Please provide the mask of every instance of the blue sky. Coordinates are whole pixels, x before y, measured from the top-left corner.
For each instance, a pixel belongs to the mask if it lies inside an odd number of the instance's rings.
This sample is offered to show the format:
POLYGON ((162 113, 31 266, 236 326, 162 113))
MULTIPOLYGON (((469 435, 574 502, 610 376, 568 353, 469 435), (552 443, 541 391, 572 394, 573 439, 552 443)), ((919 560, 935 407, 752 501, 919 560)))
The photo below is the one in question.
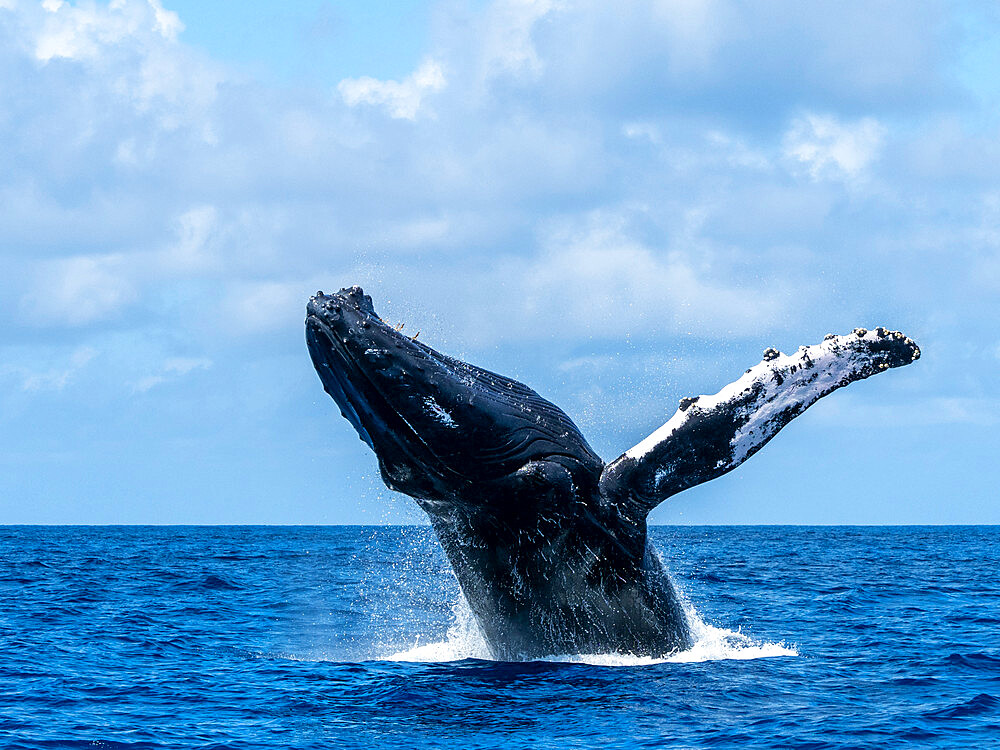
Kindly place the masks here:
POLYGON ((736 472, 671 499, 651 516, 662 523, 999 523, 996 459, 1000 410, 1000 10, 992 3, 666 1, 662 2, 212 3, 124 0, 109 4, 0 0, 0 521, 8 523, 376 523, 421 521, 413 503, 382 488, 374 459, 322 391, 305 350, 301 319, 308 294, 360 282, 387 319, 402 321, 434 347, 519 378, 567 410, 602 455, 610 461, 666 421, 682 396, 715 392, 775 346, 785 351, 858 326, 902 329, 922 346, 920 362, 840 391, 815 406, 736 472))

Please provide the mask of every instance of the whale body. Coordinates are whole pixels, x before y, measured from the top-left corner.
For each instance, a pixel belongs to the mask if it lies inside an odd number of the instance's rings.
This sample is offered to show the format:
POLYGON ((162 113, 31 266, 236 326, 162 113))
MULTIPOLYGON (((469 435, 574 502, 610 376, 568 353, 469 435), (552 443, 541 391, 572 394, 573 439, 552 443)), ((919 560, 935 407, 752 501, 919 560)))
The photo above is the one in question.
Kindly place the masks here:
POLYGON ((915 361, 921 352, 913 341, 897 331, 858 329, 786 355, 769 348, 761 361, 715 395, 685 398, 667 424, 606 465, 565 413, 524 384, 438 352, 380 320, 369 297, 357 286, 329 295, 319 292, 307 303, 306 336, 309 351, 324 388, 365 443, 375 452, 385 485, 413 497, 426 512, 495 658, 507 660, 576 653, 625 653, 660 657, 692 646, 692 638, 679 596, 647 538, 646 517, 656 505, 678 492, 731 471, 761 448, 786 424, 821 397, 856 380, 915 361))

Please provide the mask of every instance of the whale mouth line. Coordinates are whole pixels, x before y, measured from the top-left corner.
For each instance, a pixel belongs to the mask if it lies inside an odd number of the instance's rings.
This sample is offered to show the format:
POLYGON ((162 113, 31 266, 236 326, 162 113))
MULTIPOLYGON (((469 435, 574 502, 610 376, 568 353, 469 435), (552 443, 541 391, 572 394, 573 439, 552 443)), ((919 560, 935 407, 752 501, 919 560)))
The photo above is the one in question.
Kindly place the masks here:
MULTIPOLYGON (((343 360, 343 364, 349 366, 349 355, 338 346, 335 335, 328 325, 320 317, 310 314, 306 319, 307 331, 315 336, 315 342, 319 343, 318 336, 325 338, 327 345, 322 357, 324 366, 321 379, 328 392, 341 409, 345 417, 356 430, 363 441, 375 450, 374 442, 361 417, 359 407, 363 407, 373 417, 376 411, 371 408, 371 401, 362 394, 351 379, 344 373, 344 368, 329 361, 335 357, 343 360)), ((307 342, 313 345, 313 339, 307 342)))
MULTIPOLYGON (((345 416, 359 434, 362 440, 378 453, 372 433, 361 414, 370 420, 377 429, 375 434, 382 440, 390 440, 408 459, 417 461, 427 469, 431 468, 426 460, 426 456, 433 458, 437 465, 436 470, 440 473, 461 475, 448 465, 428 444, 406 418, 395 409, 382 391, 322 317, 310 312, 306 318, 307 328, 322 334, 328 345, 324 354, 325 372, 329 374, 342 400, 332 393, 334 400, 344 408, 345 416), (425 453, 425 457, 416 456, 407 446, 415 444, 419 451, 425 453), (340 362, 330 363, 330 358, 337 358, 340 362), (388 421, 384 415, 392 415, 388 421), (360 388, 357 380, 364 383, 360 388)), ((378 319, 382 326, 390 327, 378 319)))

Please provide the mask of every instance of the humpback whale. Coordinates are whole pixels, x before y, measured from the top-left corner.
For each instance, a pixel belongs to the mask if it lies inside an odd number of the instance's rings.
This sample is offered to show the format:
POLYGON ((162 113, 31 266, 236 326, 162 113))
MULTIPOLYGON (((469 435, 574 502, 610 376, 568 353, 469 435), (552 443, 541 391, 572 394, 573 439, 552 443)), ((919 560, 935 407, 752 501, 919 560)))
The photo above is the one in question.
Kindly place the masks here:
POLYGON ((332 294, 317 293, 307 303, 306 336, 309 351, 324 388, 364 442, 374 451, 385 485, 413 497, 426 512, 495 658, 509 660, 573 653, 629 653, 659 657, 693 645, 679 596, 647 538, 646 517, 654 507, 678 492, 727 473, 758 451, 786 424, 820 398, 852 382, 915 361, 920 353, 915 343, 900 332, 878 328, 827 337, 790 355, 767 349, 762 360, 716 394, 682 399, 676 412, 661 428, 606 465, 565 413, 524 384, 440 353, 382 321, 368 296, 357 286, 332 294))

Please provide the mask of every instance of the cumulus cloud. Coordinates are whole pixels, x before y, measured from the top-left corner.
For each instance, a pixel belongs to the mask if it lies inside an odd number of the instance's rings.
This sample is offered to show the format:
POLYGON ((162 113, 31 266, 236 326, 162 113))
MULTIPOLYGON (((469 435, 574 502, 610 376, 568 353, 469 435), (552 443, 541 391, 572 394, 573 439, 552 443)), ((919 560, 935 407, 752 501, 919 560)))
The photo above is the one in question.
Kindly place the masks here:
POLYGON ((783 138, 784 152, 787 157, 802 164, 814 180, 826 177, 845 179, 859 178, 877 157, 887 129, 873 118, 864 118, 855 122, 845 123, 832 116, 808 114, 795 120, 783 138))
POLYGON ((155 21, 154 29, 162 35, 163 37, 172 41, 176 39, 178 34, 184 30, 184 25, 176 13, 164 9, 160 0, 148 0, 150 7, 153 9, 155 21))
POLYGON ((338 89, 346 104, 353 107, 362 104, 382 106, 392 118, 414 120, 426 95, 443 90, 446 84, 444 72, 440 64, 428 58, 413 73, 402 81, 383 81, 368 76, 355 79, 345 79, 338 84, 338 89))
POLYGON ((35 325, 80 326, 107 319, 137 298, 138 291, 124 271, 126 260, 121 254, 79 256, 47 262, 39 268, 34 290, 22 297, 21 303, 25 318, 35 325))
MULTIPOLYGON (((46 14, 35 39, 34 56, 44 63, 56 58, 65 58, 73 60, 92 59, 98 57, 104 48, 120 43, 123 39, 136 33, 142 24, 145 9, 138 4, 120 5, 116 7, 92 5, 82 6, 73 6, 58 0, 48 0, 41 5, 46 14)), ((156 17, 149 13, 150 20, 156 17)))
POLYGON ((177 14, 164 8, 159 0, 148 0, 144 2, 113 2, 108 5, 94 4, 72 5, 62 0, 45 0, 40 4, 45 13, 40 19, 34 18, 36 29, 34 43, 34 55, 40 61, 47 62, 55 58, 63 58, 79 60, 96 58, 109 48, 121 45, 124 40, 154 32, 169 42, 174 42, 184 26, 177 14))
POLYGON ((480 64, 487 77, 508 73, 536 75, 540 73, 544 64, 535 47, 533 35, 536 24, 557 10, 564 8, 566 4, 545 0, 501 0, 487 7, 482 25, 481 58, 480 64))
POLYGON ((63 118, 52 125, 65 129, 75 127, 75 142, 69 141, 76 149, 102 137, 104 128, 111 128, 124 144, 122 154, 125 160, 156 139, 157 132, 189 128, 201 139, 211 141, 214 135, 208 113, 224 74, 221 66, 182 44, 177 37, 184 27, 177 14, 164 8, 159 0, 123 0, 119 2, 71 4, 57 0, 40 4, 21 2, 0 23, 0 31, 10 49, 29 55, 38 66, 32 81, 14 78, 14 112, 21 121, 39 107, 63 107, 63 118), (24 100, 18 95, 29 90, 36 101, 24 100), (149 118, 159 127, 150 130, 149 118))
POLYGON ((713 279, 710 264, 698 257, 697 248, 652 248, 629 236, 622 221, 618 217, 592 216, 585 229, 553 232, 545 241, 545 252, 519 274, 522 287, 518 295, 523 300, 526 328, 538 320, 560 320, 560 329, 604 337, 621 336, 625 326, 632 333, 650 332, 729 336, 768 329, 776 323, 782 310, 781 301, 758 286, 713 279))

